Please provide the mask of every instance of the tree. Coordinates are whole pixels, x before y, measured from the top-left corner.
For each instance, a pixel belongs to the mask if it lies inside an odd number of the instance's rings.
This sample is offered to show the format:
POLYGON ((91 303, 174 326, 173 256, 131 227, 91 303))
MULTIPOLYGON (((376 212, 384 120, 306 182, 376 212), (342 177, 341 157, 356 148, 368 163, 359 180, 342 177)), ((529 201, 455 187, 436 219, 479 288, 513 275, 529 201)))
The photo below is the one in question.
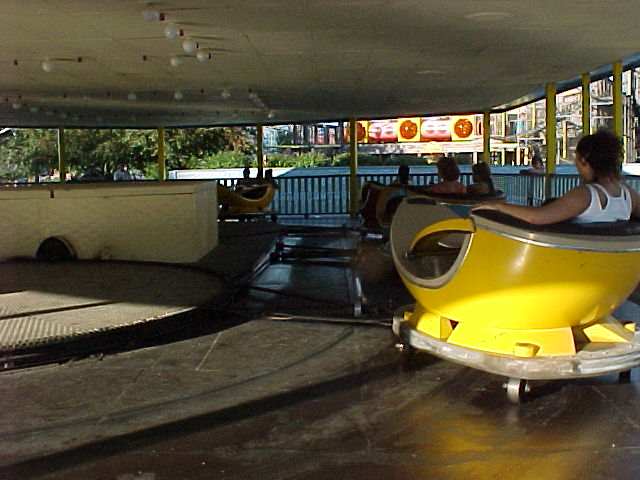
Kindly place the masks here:
POLYGON ((14 135, 0 144, 0 178, 12 181, 38 175, 48 173, 51 168, 57 164, 57 141, 55 135, 55 131, 42 129, 26 130, 14 130, 14 135))
MULTIPOLYGON (((125 163, 136 170, 153 172, 157 163, 157 132, 152 130, 93 129, 66 129, 65 134, 65 144, 67 168, 75 177, 89 171, 109 178, 119 163, 125 163)), ((198 168, 205 165, 211 155, 220 152, 230 151, 238 154, 229 157, 229 162, 239 158, 239 167, 243 164, 243 155, 255 152, 255 129, 233 128, 209 128, 167 129, 165 137, 165 156, 168 169, 198 168)), ((36 177, 58 166, 56 129, 15 129, 13 134, 0 143, 0 179, 11 180, 26 177, 36 177)))

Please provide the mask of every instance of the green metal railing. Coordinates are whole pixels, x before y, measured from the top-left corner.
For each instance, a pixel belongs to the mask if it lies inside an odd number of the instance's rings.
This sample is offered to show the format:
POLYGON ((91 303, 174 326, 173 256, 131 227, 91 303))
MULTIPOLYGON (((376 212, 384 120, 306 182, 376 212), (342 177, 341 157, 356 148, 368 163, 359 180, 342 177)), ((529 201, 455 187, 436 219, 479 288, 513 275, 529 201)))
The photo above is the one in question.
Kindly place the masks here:
MULTIPOLYGON (((324 176, 279 177, 277 181, 279 188, 270 207, 281 215, 303 215, 348 214, 348 189, 349 179, 348 175, 326 175, 324 176)), ((579 175, 555 175, 547 179, 542 175, 493 174, 493 178, 496 189, 504 191, 507 201, 519 204, 539 206, 544 202, 545 182, 551 182, 551 197, 558 197, 580 184, 579 175)), ((392 174, 366 174, 357 176, 361 187, 365 182, 373 181, 387 185, 396 180, 396 176, 392 174)), ((422 186, 437 182, 437 175, 432 174, 411 175, 411 185, 422 186)), ((640 190, 640 177, 625 177, 626 182, 636 190, 640 190)), ((460 181, 467 186, 472 182, 471 174, 463 174, 460 181)))
MULTIPOLYGON (((278 189, 269 208, 281 215, 324 215, 347 214, 349 210, 349 174, 318 175, 283 177, 277 177, 278 189)), ((504 191, 507 201, 523 205, 539 206, 544 202, 545 182, 551 182, 550 191, 552 197, 559 197, 580 184, 580 177, 576 175, 554 175, 548 178, 540 175, 505 174, 497 173, 492 176, 496 190, 504 191)), ((387 185, 397 180, 396 174, 362 174, 357 176, 361 187, 365 182, 373 181, 387 185)), ((423 186, 437 182, 437 174, 414 174, 410 176, 410 185, 423 186)), ((636 190, 640 192, 640 176, 625 176, 626 183, 636 190)), ((223 185, 231 187, 240 179, 231 178, 217 180, 223 185)), ((461 175, 461 182, 466 185, 472 183, 471 174, 465 173, 461 175)), ((8 183, 7 187, 16 186, 8 183)))

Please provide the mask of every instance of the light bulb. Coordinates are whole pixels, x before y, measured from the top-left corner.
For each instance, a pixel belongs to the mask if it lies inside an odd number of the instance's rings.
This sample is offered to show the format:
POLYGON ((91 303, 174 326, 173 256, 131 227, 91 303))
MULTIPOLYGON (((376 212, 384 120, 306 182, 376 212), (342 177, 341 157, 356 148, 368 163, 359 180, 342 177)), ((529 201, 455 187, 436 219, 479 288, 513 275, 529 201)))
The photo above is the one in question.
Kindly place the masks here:
POLYGON ((170 58, 170 64, 172 67, 176 67, 180 66, 183 62, 181 58, 176 56, 174 56, 170 58))
POLYGON ((36 113, 40 110, 39 109, 37 106, 33 106, 29 108, 29 111, 32 113, 36 113))
POLYGON ((221 97, 226 100, 230 98, 231 96, 231 92, 227 89, 223 89, 221 93, 221 97))
POLYGON ((179 101, 183 99, 183 94, 180 90, 176 90, 174 93, 174 99, 177 101, 179 101))
POLYGON ((137 96, 135 92, 131 92, 127 95, 127 99, 131 101, 135 101, 137 100, 137 96))
POLYGON ((190 54, 192 54, 198 47, 198 43, 191 39, 185 39, 182 43, 182 47, 185 53, 190 54))
POLYGON ((202 50, 198 50, 197 54, 196 52, 196 57, 199 62, 205 62, 213 58, 213 56, 211 52, 204 51, 202 50))
POLYGON ((12 102, 12 107, 14 110, 18 110, 22 108, 22 104, 19 102, 14 102, 13 104, 12 102))
POLYGON ((161 16, 159 11, 153 10, 143 10, 142 14, 144 21, 150 22, 159 21, 161 16))
POLYGON ((48 73, 52 72, 54 69, 54 64, 50 60, 46 60, 41 63, 42 70, 48 73))
POLYGON ((170 40, 176 39, 179 33, 179 29, 178 26, 173 23, 170 23, 165 26, 164 33, 165 37, 170 40))
POLYGON ((275 112, 272 110, 271 109, 268 113, 267 117, 270 119, 273 119, 275 116, 275 112))

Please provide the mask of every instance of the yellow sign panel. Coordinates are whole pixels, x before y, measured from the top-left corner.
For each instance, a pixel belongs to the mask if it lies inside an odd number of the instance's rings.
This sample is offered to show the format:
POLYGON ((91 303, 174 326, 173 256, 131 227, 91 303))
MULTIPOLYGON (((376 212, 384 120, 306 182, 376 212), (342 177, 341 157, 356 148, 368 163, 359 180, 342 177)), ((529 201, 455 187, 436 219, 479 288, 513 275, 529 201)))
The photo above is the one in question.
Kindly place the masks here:
POLYGON ((414 118, 399 118, 396 123, 397 129, 397 138, 399 142, 420 142, 420 120, 419 116, 414 118))
POLYGON ((455 141, 465 140, 469 140, 478 136, 478 133, 476 127, 476 120, 474 115, 469 115, 467 116, 451 116, 450 130, 451 134, 451 139, 455 141))

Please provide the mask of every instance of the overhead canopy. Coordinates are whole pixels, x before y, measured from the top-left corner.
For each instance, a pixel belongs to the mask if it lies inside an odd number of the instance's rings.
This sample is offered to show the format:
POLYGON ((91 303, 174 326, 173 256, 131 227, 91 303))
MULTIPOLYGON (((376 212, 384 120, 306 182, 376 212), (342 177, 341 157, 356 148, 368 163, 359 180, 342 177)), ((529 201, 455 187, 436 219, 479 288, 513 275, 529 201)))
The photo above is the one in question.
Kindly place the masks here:
POLYGON ((310 0, 190 0, 169 2, 58 0, 4 0, 0 17, 0 126, 120 126, 143 127, 277 123, 478 111, 498 106, 540 90, 546 82, 567 80, 637 54, 640 47, 640 9, 636 0, 603 0, 512 2, 496 0, 310 0), (197 41, 202 62, 182 49, 185 38, 197 41), (173 40, 166 39, 165 29, 171 22, 185 33, 173 40))

